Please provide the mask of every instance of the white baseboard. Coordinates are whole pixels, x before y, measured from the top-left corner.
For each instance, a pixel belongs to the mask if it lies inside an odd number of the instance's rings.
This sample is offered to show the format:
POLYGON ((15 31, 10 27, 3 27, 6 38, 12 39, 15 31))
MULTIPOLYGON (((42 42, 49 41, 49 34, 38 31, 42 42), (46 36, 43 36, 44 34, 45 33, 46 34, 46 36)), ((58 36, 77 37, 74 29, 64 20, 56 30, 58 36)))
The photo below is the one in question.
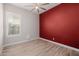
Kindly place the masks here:
POLYGON ((75 51, 78 51, 79 53, 79 49, 72 47, 65 45, 57 42, 51 41, 43 38, 39 38, 45 41, 47 41, 54 44, 61 46, 66 48, 71 49, 75 51))
POLYGON ((12 43, 7 44, 2 47, 5 47, 10 46, 23 43, 27 42, 38 39, 39 38, 32 38, 34 39, 26 40, 20 41, 12 43))
POLYGON ((16 42, 4 45, 3 47, 11 46, 14 45, 27 42, 38 39, 43 39, 41 40, 47 41, 54 44, 67 48, 71 49, 75 51, 78 51, 79 53, 79 49, 72 47, 66 45, 56 42, 52 41, 42 38, 37 37, 39 38, 34 38, 30 40, 27 40, 16 42))

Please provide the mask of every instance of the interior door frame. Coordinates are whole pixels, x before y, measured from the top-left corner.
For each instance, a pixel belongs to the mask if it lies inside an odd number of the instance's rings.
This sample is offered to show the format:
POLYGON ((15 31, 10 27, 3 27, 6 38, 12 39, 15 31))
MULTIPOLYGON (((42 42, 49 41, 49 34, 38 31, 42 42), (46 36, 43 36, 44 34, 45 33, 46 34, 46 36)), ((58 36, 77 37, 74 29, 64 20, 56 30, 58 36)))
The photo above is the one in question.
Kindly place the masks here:
POLYGON ((2 46, 3 42, 3 3, 0 3, 0 55, 2 55, 2 54, 3 44, 2 46))

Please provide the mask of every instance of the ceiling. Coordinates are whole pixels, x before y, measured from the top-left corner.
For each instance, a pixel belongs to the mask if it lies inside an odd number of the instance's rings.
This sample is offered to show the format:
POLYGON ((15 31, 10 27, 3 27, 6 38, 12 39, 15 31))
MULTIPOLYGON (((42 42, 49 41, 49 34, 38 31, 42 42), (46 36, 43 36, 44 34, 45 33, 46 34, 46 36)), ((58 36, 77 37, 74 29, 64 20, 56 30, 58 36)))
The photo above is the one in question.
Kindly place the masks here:
MULTIPOLYGON (((21 8, 23 8, 34 13, 38 13, 37 10, 30 11, 35 7, 32 6, 36 3, 11 3, 11 4, 21 8)), ((39 9, 39 14, 44 12, 60 4, 61 3, 50 3, 46 5, 41 5, 42 4, 44 3, 38 3, 42 6, 41 7, 45 8, 46 10, 39 9)))

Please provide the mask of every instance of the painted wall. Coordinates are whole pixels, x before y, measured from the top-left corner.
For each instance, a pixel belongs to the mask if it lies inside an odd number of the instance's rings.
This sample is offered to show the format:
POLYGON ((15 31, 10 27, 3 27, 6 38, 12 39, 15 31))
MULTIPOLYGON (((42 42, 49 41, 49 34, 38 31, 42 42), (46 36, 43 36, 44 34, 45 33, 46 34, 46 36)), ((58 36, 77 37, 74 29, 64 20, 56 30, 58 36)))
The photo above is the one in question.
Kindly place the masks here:
POLYGON ((44 13, 40 14, 40 37, 50 40, 57 42, 70 46, 77 48, 79 48, 79 4, 77 4, 71 3, 73 4, 69 3, 70 4, 66 3, 68 4, 64 3, 62 4, 61 4, 57 6, 56 7, 51 9, 44 13), (53 40, 53 36, 55 39, 53 40))
POLYGON ((3 38, 3 4, 0 3, 0 56, 2 54, 2 50, 3 38))
MULTIPOLYGON (((20 36, 8 36, 6 35, 6 19, 4 19, 4 45, 9 45, 9 44, 12 44, 17 42, 21 42, 21 41, 29 41, 29 40, 32 40, 35 39, 39 37, 39 16, 37 14, 33 14, 33 13, 24 9, 22 9, 18 7, 9 4, 5 4, 4 9, 5 10, 5 14, 6 14, 6 12, 10 11, 9 12, 13 12, 18 14, 21 15, 21 33, 20 36)), ((6 16, 6 15, 5 16, 6 16)))

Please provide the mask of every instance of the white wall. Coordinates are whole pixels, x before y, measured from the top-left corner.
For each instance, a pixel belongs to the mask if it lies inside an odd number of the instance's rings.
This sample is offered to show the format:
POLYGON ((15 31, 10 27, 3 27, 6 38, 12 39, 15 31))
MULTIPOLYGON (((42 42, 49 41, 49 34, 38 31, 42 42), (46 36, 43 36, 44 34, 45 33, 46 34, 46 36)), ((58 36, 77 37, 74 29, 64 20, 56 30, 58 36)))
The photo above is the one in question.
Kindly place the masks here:
POLYGON ((2 49, 3 37, 3 6, 0 2, 0 54, 1 56, 2 49))
POLYGON ((5 13, 8 11, 18 13, 16 14, 22 15, 21 18, 22 16, 21 23, 21 35, 19 36, 7 37, 6 34, 6 25, 5 22, 6 24, 6 19, 4 19, 4 45, 7 45, 12 44, 16 42, 27 41, 38 38, 39 36, 39 15, 35 14, 33 14, 33 13, 28 11, 15 6, 9 4, 5 4, 5 8, 4 6, 5 13))

